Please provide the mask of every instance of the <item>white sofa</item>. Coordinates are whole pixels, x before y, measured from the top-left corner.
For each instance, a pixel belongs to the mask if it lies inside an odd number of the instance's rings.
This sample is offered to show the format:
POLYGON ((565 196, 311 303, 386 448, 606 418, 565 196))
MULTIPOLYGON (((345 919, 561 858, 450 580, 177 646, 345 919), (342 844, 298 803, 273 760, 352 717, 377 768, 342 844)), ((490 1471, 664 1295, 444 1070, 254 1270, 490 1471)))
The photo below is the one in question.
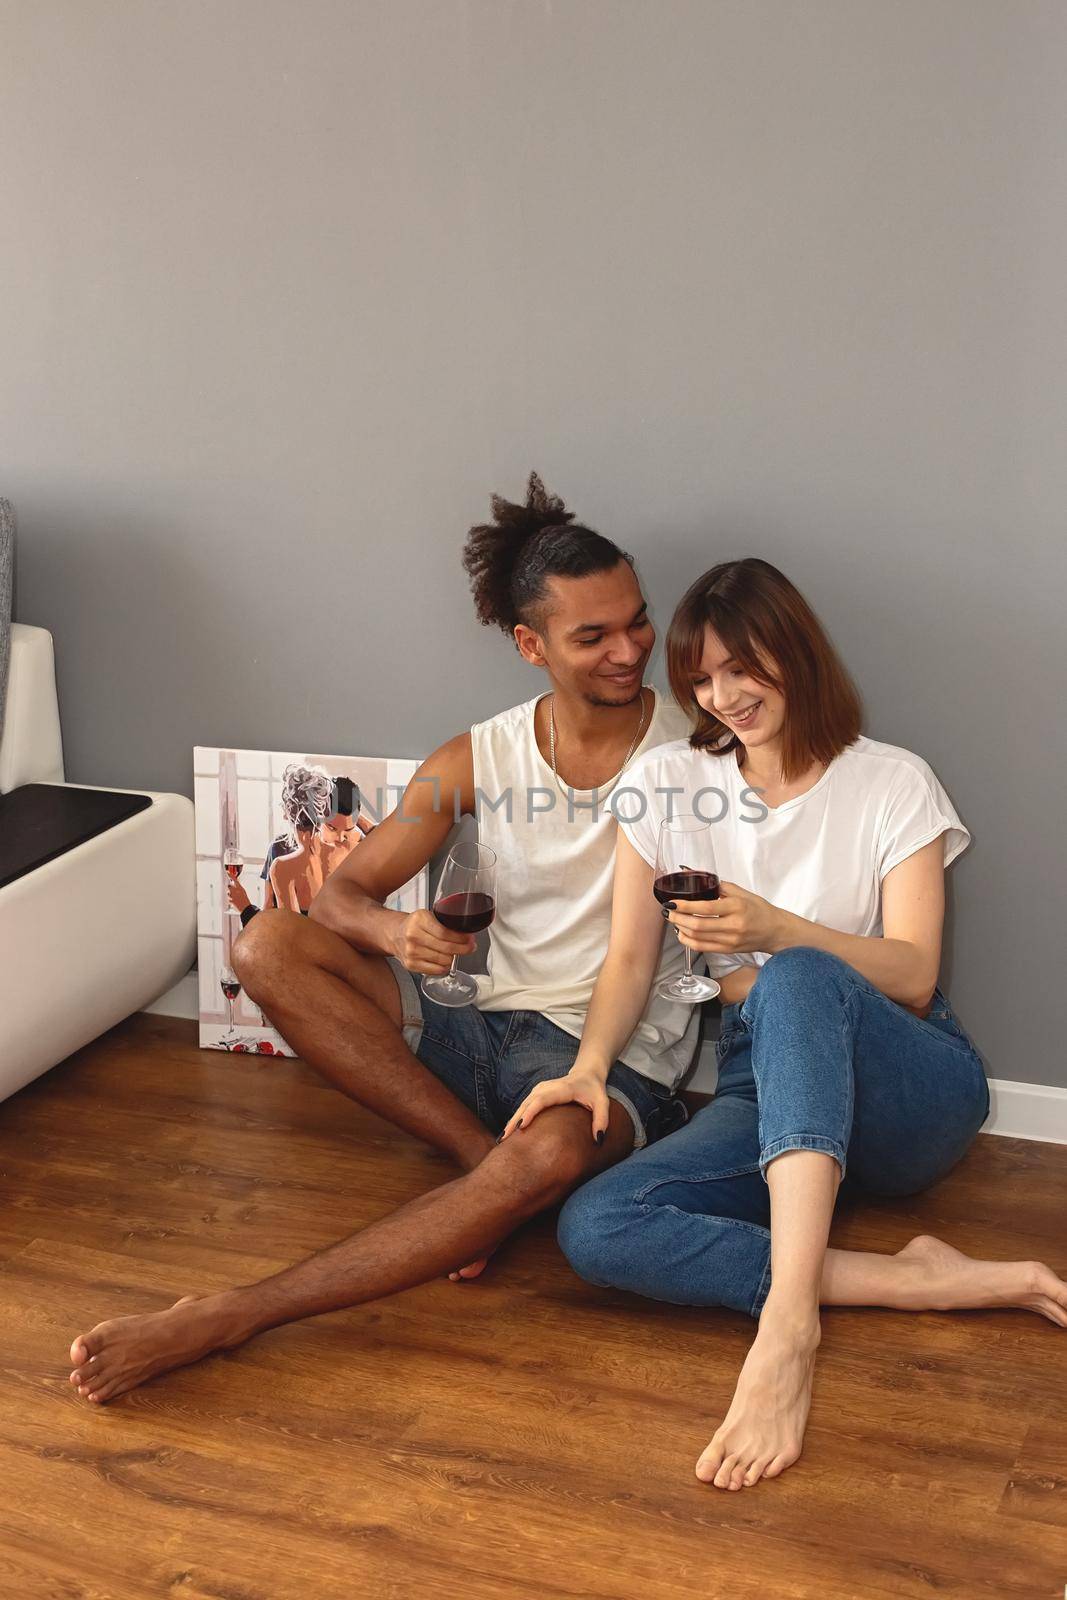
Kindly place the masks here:
MULTIPOLYGON (((147 791, 111 791, 146 795, 151 804, 133 816, 0 887, 0 1099, 6 1097, 165 991, 187 972, 195 956, 195 856, 193 806, 185 796, 147 791)), ((52 636, 42 628, 13 623, 0 749, 0 796, 28 784, 65 784, 52 636)))

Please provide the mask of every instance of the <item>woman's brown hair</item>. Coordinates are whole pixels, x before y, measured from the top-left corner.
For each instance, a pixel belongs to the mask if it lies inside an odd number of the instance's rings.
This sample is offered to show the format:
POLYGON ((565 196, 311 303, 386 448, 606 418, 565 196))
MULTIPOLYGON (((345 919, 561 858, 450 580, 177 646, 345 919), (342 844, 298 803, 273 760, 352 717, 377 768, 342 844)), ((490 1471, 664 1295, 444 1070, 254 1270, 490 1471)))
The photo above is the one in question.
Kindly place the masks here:
POLYGON ((689 744, 717 755, 728 755, 743 744, 733 729, 698 705, 691 680, 704 654, 706 629, 711 626, 728 652, 750 675, 785 695, 786 711, 783 734, 782 781, 786 784, 802 776, 817 762, 828 764, 862 732, 863 708, 859 692, 810 605, 781 571, 760 558, 748 558, 717 564, 694 582, 678 604, 667 633, 666 656, 670 684, 677 703, 697 722, 689 744))

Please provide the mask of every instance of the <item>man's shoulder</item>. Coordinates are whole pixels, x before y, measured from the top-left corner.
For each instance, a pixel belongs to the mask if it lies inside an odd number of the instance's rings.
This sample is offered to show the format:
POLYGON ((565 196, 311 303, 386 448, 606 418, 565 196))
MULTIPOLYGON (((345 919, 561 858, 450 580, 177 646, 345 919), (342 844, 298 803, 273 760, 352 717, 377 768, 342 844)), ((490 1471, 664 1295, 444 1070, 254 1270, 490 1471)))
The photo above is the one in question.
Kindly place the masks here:
POLYGON ((528 725, 539 696, 507 708, 486 719, 472 725, 470 732, 472 736, 489 734, 497 732, 512 733, 528 725))

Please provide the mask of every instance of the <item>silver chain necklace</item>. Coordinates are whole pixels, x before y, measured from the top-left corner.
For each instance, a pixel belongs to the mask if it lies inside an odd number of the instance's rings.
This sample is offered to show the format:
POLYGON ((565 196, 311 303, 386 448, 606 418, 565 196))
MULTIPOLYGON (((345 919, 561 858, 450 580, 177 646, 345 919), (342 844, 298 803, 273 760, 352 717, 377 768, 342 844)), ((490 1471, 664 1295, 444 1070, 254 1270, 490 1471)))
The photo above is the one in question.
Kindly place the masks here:
MULTIPOLYGON (((641 695, 642 705, 641 716, 637 731, 625 755, 620 769, 609 782, 608 786, 597 785, 593 791, 598 797, 611 791, 617 783, 638 745, 646 724, 646 711, 642 688, 641 695)), ((550 762, 556 786, 565 799, 577 792, 563 787, 558 776, 556 760, 556 733, 554 717, 554 693, 550 699, 549 722, 550 762)))

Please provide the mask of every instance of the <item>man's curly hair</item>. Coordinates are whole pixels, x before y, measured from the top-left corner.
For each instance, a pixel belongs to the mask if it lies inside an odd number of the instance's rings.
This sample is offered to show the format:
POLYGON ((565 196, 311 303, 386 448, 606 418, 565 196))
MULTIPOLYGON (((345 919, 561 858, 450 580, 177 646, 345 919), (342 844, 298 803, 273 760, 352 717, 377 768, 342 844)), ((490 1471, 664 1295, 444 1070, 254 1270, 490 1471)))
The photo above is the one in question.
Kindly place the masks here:
POLYGON ((495 625, 510 634, 519 622, 543 632, 549 577, 581 577, 615 567, 621 560, 633 565, 632 558, 609 539, 574 521, 574 514, 566 510, 562 498, 549 494, 537 472, 530 472, 525 505, 512 503, 495 494, 490 498, 494 521, 471 528, 464 546, 463 565, 468 574, 479 620, 485 625, 495 625))

